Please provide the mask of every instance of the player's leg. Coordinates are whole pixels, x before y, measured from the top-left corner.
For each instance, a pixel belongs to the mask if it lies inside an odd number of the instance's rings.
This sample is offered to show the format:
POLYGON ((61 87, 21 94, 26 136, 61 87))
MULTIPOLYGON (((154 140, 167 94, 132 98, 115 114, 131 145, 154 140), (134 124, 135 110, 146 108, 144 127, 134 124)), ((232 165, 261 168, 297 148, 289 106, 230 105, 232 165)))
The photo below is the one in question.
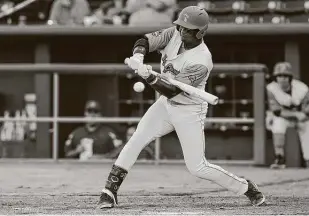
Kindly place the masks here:
POLYGON ((306 162, 306 167, 309 168, 309 142, 308 144, 309 136, 309 120, 298 124, 298 131, 300 139, 303 155, 303 157, 306 162))
POLYGON ((117 159, 115 163, 116 166, 119 166, 127 170, 129 170, 135 162, 143 148, 152 141, 174 130, 174 128, 170 122, 168 114, 165 106, 166 100, 165 98, 160 98, 156 103, 151 106, 142 118, 138 125, 136 130, 130 139, 126 144, 117 159))
POLYGON ((284 153, 285 137, 286 131, 289 124, 289 121, 281 117, 274 116, 272 122, 273 120, 271 131, 272 129, 272 136, 274 149, 275 155, 275 160, 273 164, 271 164, 270 168, 275 169, 280 169, 285 168, 285 151, 284 153))
POLYGON ((100 208, 110 208, 117 204, 117 192, 120 186, 126 175, 137 159, 140 153, 145 146, 158 137, 160 137, 174 130, 173 126, 169 122, 169 117, 165 105, 166 101, 162 97, 152 105, 145 114, 142 118, 138 125, 136 130, 130 139, 126 144, 119 155, 108 177, 105 187, 102 192, 98 206, 100 208))
POLYGON ((261 205, 265 200, 264 195, 258 191, 257 186, 252 182, 237 176, 225 170, 219 166, 210 163, 206 160, 205 155, 204 123, 207 107, 199 106, 201 107, 195 106, 188 107, 180 106, 177 108, 172 108, 174 114, 177 112, 177 116, 173 115, 172 122, 174 124, 175 130, 179 138, 188 170, 194 175, 200 178, 211 181, 221 186, 238 194, 244 194, 248 196, 253 205, 261 205))

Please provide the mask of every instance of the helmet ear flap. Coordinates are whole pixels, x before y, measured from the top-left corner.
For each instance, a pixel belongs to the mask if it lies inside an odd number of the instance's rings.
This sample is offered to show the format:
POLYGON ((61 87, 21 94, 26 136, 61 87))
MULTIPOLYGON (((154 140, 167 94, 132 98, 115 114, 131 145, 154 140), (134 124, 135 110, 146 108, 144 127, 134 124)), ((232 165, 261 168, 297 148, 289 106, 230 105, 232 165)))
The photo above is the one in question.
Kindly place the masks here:
POLYGON ((204 35, 204 31, 200 30, 202 31, 199 31, 196 35, 197 39, 202 39, 204 35))
POLYGON ((205 35, 208 28, 208 25, 206 26, 197 33, 196 36, 198 39, 202 39, 205 35))

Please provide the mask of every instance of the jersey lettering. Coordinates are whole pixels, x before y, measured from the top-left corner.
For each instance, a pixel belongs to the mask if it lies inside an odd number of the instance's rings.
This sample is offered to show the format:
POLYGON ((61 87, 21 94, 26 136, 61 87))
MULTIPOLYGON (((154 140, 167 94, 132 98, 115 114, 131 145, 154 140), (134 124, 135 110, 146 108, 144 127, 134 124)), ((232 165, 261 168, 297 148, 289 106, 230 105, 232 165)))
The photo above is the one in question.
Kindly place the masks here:
POLYGON ((176 76, 177 75, 181 72, 179 71, 174 68, 172 63, 170 63, 166 65, 163 70, 163 73, 170 73, 176 76))
POLYGON ((167 55, 165 54, 162 58, 161 62, 162 60, 162 66, 164 67, 166 64, 167 59, 167 55))

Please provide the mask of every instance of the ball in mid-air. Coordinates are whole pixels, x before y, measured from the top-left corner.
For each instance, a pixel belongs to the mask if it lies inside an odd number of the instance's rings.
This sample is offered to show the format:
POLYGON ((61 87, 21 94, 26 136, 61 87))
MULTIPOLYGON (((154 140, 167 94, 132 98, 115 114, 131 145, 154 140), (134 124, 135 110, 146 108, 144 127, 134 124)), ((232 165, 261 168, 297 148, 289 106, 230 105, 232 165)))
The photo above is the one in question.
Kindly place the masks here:
POLYGON ((141 92, 145 89, 145 85, 141 82, 136 82, 133 87, 134 91, 137 92, 141 92))

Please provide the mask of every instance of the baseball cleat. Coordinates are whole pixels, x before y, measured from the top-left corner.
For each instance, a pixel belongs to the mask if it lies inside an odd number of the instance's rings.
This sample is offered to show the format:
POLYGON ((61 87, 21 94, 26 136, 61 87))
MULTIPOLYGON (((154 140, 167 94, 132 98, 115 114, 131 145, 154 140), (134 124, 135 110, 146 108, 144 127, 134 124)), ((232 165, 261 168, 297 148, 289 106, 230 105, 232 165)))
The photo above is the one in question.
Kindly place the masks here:
POLYGON ((249 180, 247 180, 248 184, 248 189, 246 193, 245 194, 249 199, 252 205, 255 206, 259 206, 265 203, 265 197, 258 189, 257 185, 251 181, 249 180))
POLYGON ((117 195, 115 195, 110 191, 106 189, 103 189, 101 195, 100 194, 100 199, 97 205, 99 205, 96 207, 100 209, 107 208, 113 208, 116 204, 117 206, 117 195))
POLYGON ((276 157, 276 158, 273 164, 271 164, 270 168, 273 169, 282 169, 286 168, 285 162, 285 158, 279 155, 277 156, 276 157))
POLYGON ((270 168, 273 169, 285 169, 286 167, 286 165, 284 164, 280 164, 274 163, 272 164, 271 164, 270 168))

